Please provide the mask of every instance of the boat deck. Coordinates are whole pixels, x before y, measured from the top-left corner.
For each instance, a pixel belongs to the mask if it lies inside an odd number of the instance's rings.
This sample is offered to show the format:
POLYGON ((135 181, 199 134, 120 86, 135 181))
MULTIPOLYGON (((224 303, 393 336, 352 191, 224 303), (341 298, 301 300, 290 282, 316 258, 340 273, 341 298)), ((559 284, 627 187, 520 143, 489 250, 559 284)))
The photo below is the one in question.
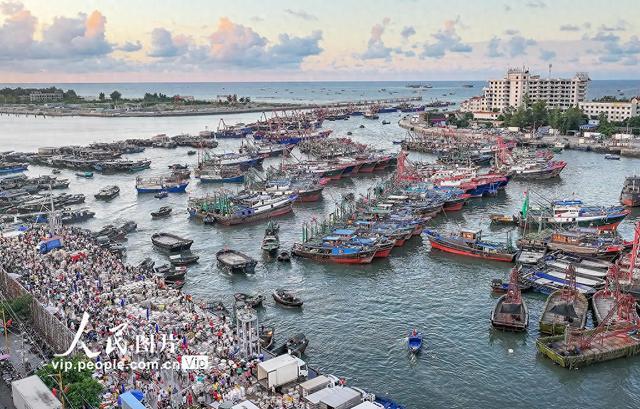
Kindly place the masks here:
MULTIPOLYGON (((570 350, 564 340, 564 336, 559 336, 539 338, 536 342, 536 346, 539 352, 543 354, 560 366, 571 369, 590 365, 596 363, 635 355, 640 353, 640 336, 630 334, 630 328, 612 330, 598 335, 588 348, 581 350, 570 350)), ((593 331, 587 331, 586 333, 587 337, 593 331)))
POLYGON ((174 237, 167 236, 161 235, 163 236, 158 236, 154 237, 154 239, 157 243, 169 246, 172 245, 179 243, 187 242, 189 240, 181 239, 174 237))
POLYGON ((234 253, 226 253, 219 256, 220 261, 230 265, 241 265, 253 261, 248 257, 240 254, 234 253))

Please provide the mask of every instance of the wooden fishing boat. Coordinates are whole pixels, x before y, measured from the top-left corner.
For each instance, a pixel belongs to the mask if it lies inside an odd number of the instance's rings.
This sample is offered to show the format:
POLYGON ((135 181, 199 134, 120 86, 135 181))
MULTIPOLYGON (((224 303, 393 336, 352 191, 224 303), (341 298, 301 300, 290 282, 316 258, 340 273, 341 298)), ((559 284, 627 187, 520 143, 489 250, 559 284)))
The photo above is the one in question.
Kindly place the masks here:
POLYGON ((567 325, 575 329, 585 328, 589 303, 585 295, 576 290, 575 270, 571 264, 566 271, 567 279, 569 282, 569 287, 554 291, 549 295, 544 305, 542 315, 539 322, 540 332, 545 334, 556 335, 563 334, 567 325))
POLYGON ((623 205, 627 206, 632 207, 640 206, 640 176, 630 176, 625 179, 622 190, 620 196, 620 201, 623 205))
POLYGON ((321 243, 308 242, 306 243, 295 243, 292 250, 292 254, 296 256, 323 262, 331 262, 343 264, 366 264, 371 263, 378 249, 376 247, 349 245, 326 246, 321 243))
POLYGON ((274 336, 275 331, 274 327, 268 326, 262 326, 259 334, 261 343, 261 347, 268 350, 273 346, 274 336))
POLYGON ((256 308, 261 307, 265 298, 262 294, 256 294, 252 295, 244 293, 234 293, 234 297, 236 304, 241 303, 252 308, 256 308))
POLYGON ((426 230, 424 233, 430 241, 432 248, 455 254, 466 256, 506 262, 511 262, 514 260, 517 250, 510 245, 510 243, 504 244, 481 241, 481 231, 461 230, 458 235, 451 235, 445 236, 431 230, 426 230))
POLYGON ((155 274, 162 277, 166 283, 174 282, 179 281, 184 281, 187 270, 187 267, 177 267, 167 264, 153 268, 155 274))
POLYGON ((218 267, 232 273, 253 273, 257 264, 257 261, 241 252, 235 250, 223 249, 216 253, 216 258, 218 263, 218 267))
POLYGON ((288 354, 300 357, 305 351, 309 343, 309 341, 303 333, 299 333, 288 339, 282 346, 281 346, 272 350, 272 353, 277 356, 288 353, 288 354))
POLYGON ((153 244, 157 247, 166 250, 174 252, 181 251, 189 250, 192 244, 193 244, 193 240, 187 239, 182 238, 176 235, 169 233, 154 233, 151 239, 153 244))
MULTIPOLYGON (((509 282, 505 282, 501 279, 492 279, 490 285, 492 293, 497 294, 506 294, 509 289, 509 282)), ((532 287, 529 285, 518 284, 521 292, 529 291, 532 287)))
POLYGON ((115 185, 110 185, 112 186, 107 186, 103 188, 97 193, 93 196, 98 200, 102 200, 107 201, 114 199, 118 195, 120 191, 119 187, 115 185))
POLYGON ((168 206, 163 206, 157 210, 150 213, 153 219, 168 217, 172 212, 172 208, 168 206))
POLYGON ((517 224, 518 222, 516 217, 512 215, 500 214, 490 214, 490 219, 492 223, 501 224, 517 224))
POLYGON ((582 257, 599 258, 597 259, 613 260, 618 257, 625 248, 625 243, 621 240, 608 239, 598 234, 599 230, 588 231, 592 229, 574 229, 567 231, 554 231, 546 244, 548 249, 552 251, 556 250, 560 250, 566 253, 576 255, 582 257))
POLYGON ((618 226, 631 211, 620 206, 587 206, 580 200, 559 200, 552 202, 550 208, 528 209, 528 196, 523 206, 523 211, 520 212, 520 225, 537 226, 541 224, 549 226, 582 227, 591 227, 603 230, 616 230, 618 226))
POLYGON ((76 211, 66 211, 62 213, 60 218, 60 222, 64 225, 83 222, 95 216, 95 212, 87 210, 80 210, 76 211))
POLYGON ((521 296, 521 290, 518 281, 518 274, 515 268, 511 272, 507 293, 501 296, 498 300, 495 307, 492 312, 491 317, 491 322, 493 327, 498 329, 510 331, 526 331, 529 321, 529 315, 526 303, 521 296))
POLYGON ((175 266, 184 266, 189 265, 195 263, 199 260, 199 256, 193 254, 189 249, 178 254, 169 255, 169 259, 170 263, 175 266))
POLYGON ((303 304, 303 302, 296 294, 289 290, 283 289, 277 289, 273 291, 272 295, 276 303, 289 307, 301 307, 303 304))
POLYGON ((415 329, 409 334, 407 342, 408 348, 410 352, 415 353, 419 352, 422 347, 423 343, 423 336, 420 332, 419 334, 415 329))
POLYGON ((280 246, 279 235, 279 224, 270 221, 267 226, 265 230, 265 234, 262 243, 261 247, 263 251, 270 253, 274 253, 278 250, 280 246))

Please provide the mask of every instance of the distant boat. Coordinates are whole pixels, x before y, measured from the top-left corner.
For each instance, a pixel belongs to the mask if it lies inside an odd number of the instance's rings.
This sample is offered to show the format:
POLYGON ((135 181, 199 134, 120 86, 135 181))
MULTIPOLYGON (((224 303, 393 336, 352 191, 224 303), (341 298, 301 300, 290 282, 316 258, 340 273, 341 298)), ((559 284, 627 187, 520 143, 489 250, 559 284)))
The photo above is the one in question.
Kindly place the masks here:
POLYGON ((235 250, 228 249, 224 249, 216 252, 216 257, 219 267, 231 273, 253 273, 257 264, 257 261, 243 253, 235 250))
POLYGON ((75 175, 79 177, 86 178, 93 178, 93 172, 88 171, 86 172, 77 172, 75 175))
POLYGON ((189 249, 178 254, 170 255, 169 258, 170 263, 174 266, 184 266, 195 263, 199 260, 199 256, 193 254, 189 249))
POLYGON ((303 301, 294 293, 288 290, 282 289, 275 289, 272 295, 275 301, 280 304, 285 306, 294 307, 300 307, 303 305, 303 301))
POLYGON ((103 200, 107 201, 111 200, 117 196, 119 195, 120 189, 119 187, 115 185, 110 185, 112 186, 107 186, 103 188, 96 194, 93 196, 98 200, 103 200))
POLYGON ((619 160, 621 159, 620 155, 614 154, 606 154, 604 158, 608 160, 619 160))
POLYGON ((419 333, 414 329, 411 333, 408 338, 408 346, 409 350, 413 353, 417 353, 422 347, 423 341, 423 337, 421 333, 419 333))
POLYGON ((174 251, 182 251, 189 250, 192 244, 193 244, 193 240, 183 238, 173 234, 169 233, 154 233, 151 238, 152 242, 155 246, 165 250, 174 251))
POLYGON ((156 211, 150 213, 153 219, 161 218, 169 216, 172 212, 172 208, 168 206, 164 206, 162 207, 156 211))
POLYGON ((524 300, 521 296, 521 288, 518 282, 518 271, 514 268, 511 273, 510 281, 507 288, 507 293, 500 297, 491 315, 491 322, 493 327, 499 329, 513 331, 526 331, 529 321, 529 314, 528 309, 524 300))
POLYGON ((168 197, 168 192, 164 191, 160 192, 157 193, 153 196, 157 199, 162 199, 168 197))
POLYGON ((516 249, 512 248, 509 243, 503 244, 484 241, 481 238, 481 231, 461 230, 458 235, 443 235, 431 230, 425 230, 424 234, 427 236, 431 243, 432 248, 455 254, 498 261, 511 262, 513 261, 517 252, 516 249))

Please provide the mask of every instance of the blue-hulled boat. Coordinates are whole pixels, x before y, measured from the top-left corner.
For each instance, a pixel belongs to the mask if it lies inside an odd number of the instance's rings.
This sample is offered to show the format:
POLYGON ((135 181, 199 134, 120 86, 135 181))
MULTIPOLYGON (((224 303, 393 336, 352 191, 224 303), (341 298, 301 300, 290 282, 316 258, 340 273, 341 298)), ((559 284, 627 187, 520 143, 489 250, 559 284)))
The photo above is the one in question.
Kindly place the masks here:
POLYGON ((408 338, 408 347, 411 353, 417 353, 422 347, 423 341, 423 337, 421 333, 419 333, 414 329, 411 333, 408 338))
POLYGON ((379 394, 375 394, 375 402, 381 405, 386 409, 404 409, 406 408, 402 405, 401 405, 387 397, 378 395, 379 394))
POLYGON ((23 172, 27 170, 28 168, 28 164, 17 164, 13 163, 15 164, 0 164, 0 174, 6 174, 23 172))
POLYGON ((157 193, 161 192, 174 193, 184 193, 189 182, 185 180, 177 180, 169 178, 159 177, 161 178, 154 178, 144 179, 139 176, 136 180, 136 189, 138 193, 157 193))

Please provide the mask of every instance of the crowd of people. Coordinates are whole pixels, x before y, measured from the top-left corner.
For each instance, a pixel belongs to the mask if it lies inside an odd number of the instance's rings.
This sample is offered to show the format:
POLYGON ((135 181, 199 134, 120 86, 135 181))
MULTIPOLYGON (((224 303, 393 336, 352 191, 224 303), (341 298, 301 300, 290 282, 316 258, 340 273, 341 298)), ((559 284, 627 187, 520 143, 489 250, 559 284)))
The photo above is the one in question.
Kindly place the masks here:
MULTIPOLYGON (((220 402, 236 402, 249 398, 261 408, 301 408, 302 404, 295 389, 283 394, 261 389, 255 376, 255 368, 263 356, 242 357, 233 323, 226 315, 211 311, 182 292, 168 287, 151 271, 125 264, 119 256, 100 246, 88 232, 79 229, 62 227, 56 233, 61 239, 64 247, 42 254, 37 245, 50 234, 45 227, 34 227, 15 237, 0 237, 0 264, 7 272, 19 274, 18 282, 75 334, 82 325, 85 312, 89 317, 83 328, 80 340, 86 346, 85 353, 95 353, 94 361, 104 365, 95 370, 94 377, 104 386, 103 407, 115 407, 123 391, 137 390, 143 393, 149 408, 217 407, 220 402), (208 369, 188 370, 162 367, 164 363, 180 362, 184 355, 208 355, 209 365, 208 369), (104 364, 124 363, 124 370, 110 369, 104 364)), ((79 341, 76 348, 83 348, 79 341)))

